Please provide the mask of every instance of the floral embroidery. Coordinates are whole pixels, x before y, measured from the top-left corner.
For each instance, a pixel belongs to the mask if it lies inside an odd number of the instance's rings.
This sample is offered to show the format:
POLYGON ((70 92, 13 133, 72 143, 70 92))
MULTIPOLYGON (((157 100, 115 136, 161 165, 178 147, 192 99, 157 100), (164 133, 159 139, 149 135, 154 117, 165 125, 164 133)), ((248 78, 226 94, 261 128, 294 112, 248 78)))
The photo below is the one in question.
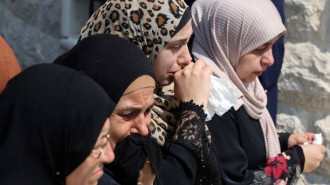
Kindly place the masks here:
POLYGON ((183 129, 182 132, 182 136, 184 140, 193 140, 196 138, 194 137, 198 135, 197 126, 197 125, 190 124, 186 126, 187 127, 183 129))
POLYGON ((295 185, 302 170, 300 164, 305 162, 299 160, 303 156, 302 149, 299 150, 300 146, 295 146, 274 157, 269 159, 265 167, 261 169, 253 172, 255 177, 252 184, 255 185, 295 185))
POLYGON ((274 177, 275 179, 279 179, 283 174, 284 173, 288 174, 289 172, 289 170, 287 168, 287 164, 285 156, 284 156, 281 154, 277 156, 269 159, 267 163, 267 166, 265 167, 265 171, 269 177, 274 177))
POLYGON ((196 160, 198 164, 196 177, 195 181, 195 185, 222 185, 221 181, 219 169, 218 169, 215 156, 211 149, 211 138, 210 133, 206 124, 205 123, 205 118, 206 116, 203 109, 203 106, 197 105, 191 101, 187 102, 181 102, 178 108, 177 113, 181 119, 176 126, 174 134, 172 138, 172 142, 182 146, 187 149, 192 153, 196 160))

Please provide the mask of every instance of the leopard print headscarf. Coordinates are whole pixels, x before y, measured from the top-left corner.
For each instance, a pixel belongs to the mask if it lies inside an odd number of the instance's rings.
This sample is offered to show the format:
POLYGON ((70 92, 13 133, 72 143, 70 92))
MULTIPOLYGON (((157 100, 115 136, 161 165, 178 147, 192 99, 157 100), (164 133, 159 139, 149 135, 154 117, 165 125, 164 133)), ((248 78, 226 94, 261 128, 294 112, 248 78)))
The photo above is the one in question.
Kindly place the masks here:
MULTIPOLYGON (((85 24, 81 30, 79 41, 91 35, 99 34, 103 33, 114 34, 127 39, 139 47, 145 53, 152 63, 160 51, 165 47, 168 42, 190 19, 190 10, 183 0, 109 0, 99 8, 90 18, 85 24)), ((157 139, 158 144, 163 145, 165 142, 166 135, 173 130, 176 122, 174 115, 172 113, 177 106, 177 102, 174 100, 173 83, 171 85, 164 87, 159 87, 154 95, 155 99, 155 105, 152 109, 152 120, 149 128, 152 136, 157 139)))
POLYGON ((158 54, 172 37, 177 33, 177 28, 183 15, 188 7, 183 0, 109 0, 99 8, 89 19, 82 28, 79 40, 94 34, 106 33, 118 35, 129 40, 143 50, 150 60, 154 60, 158 54))

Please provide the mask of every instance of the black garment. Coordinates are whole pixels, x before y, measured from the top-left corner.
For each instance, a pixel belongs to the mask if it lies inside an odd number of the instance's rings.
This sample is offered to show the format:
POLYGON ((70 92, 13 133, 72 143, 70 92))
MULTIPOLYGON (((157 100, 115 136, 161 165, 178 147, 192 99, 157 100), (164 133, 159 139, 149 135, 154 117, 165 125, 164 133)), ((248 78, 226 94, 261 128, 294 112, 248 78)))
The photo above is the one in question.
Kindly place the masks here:
MULTIPOLYGON (((290 156, 291 160, 286 159, 287 168, 280 177, 267 176, 267 173, 273 172, 277 175, 282 172, 273 169, 274 163, 274 159, 266 160, 266 152, 263 133, 259 121, 249 117, 243 107, 242 107, 235 111, 232 107, 228 112, 221 116, 216 115, 206 124, 209 126, 212 137, 212 141, 221 173, 223 183, 227 185, 250 184, 271 184, 278 179, 284 179, 289 175, 289 184, 296 180, 298 175, 301 173, 304 163, 304 157, 302 149, 298 146, 285 150, 284 153, 290 156)), ((283 155, 279 154, 275 159, 283 160, 283 155)), ((288 147, 285 141, 281 143, 287 146, 280 146, 284 149, 288 147)), ((279 135, 285 137, 287 140, 287 135, 279 135)))
POLYGON ((174 135, 165 145, 163 148, 164 159, 159 170, 157 181, 153 184, 158 185, 176 184, 174 185, 190 185, 194 184, 205 185, 220 185, 221 183, 220 175, 214 154, 211 147, 210 134, 205 125, 205 121, 206 115, 201 107, 191 102, 181 102, 179 106, 177 115, 180 119, 174 135))
POLYGON ((184 0, 186 4, 190 7, 191 7, 196 0, 184 0))
POLYGON ((108 169, 104 169, 104 173, 105 172, 101 178, 100 179, 99 178, 98 185, 121 185, 119 184, 109 175, 111 173, 106 170, 108 169))
POLYGON ((107 34, 97 34, 99 35, 94 35, 82 40, 68 52, 62 55, 55 60, 54 63, 60 64, 77 70, 86 72, 90 77, 100 84, 110 97, 112 99, 117 103, 126 89, 134 80, 143 75, 149 75, 155 79, 151 65, 148 58, 145 55, 139 48, 125 39, 122 38, 115 35, 107 34))
POLYGON ((100 133, 106 119, 112 111, 115 105, 108 97, 101 87, 100 87, 86 75, 61 66, 50 64, 41 64, 27 69, 11 80, 0 97, 0 184, 7 185, 30 185, 43 184, 52 185, 65 184, 65 178, 79 165, 87 158, 91 152, 100 133))
POLYGON ((150 133, 148 136, 130 135, 128 136, 122 141, 118 144, 115 150, 115 154, 116 158, 112 163, 105 165, 105 169, 106 168, 109 175, 120 184, 127 185, 136 185, 138 181, 139 176, 139 172, 144 166, 146 159, 148 158, 153 169, 157 174, 162 158, 162 154, 160 149, 155 139, 151 138, 150 133))

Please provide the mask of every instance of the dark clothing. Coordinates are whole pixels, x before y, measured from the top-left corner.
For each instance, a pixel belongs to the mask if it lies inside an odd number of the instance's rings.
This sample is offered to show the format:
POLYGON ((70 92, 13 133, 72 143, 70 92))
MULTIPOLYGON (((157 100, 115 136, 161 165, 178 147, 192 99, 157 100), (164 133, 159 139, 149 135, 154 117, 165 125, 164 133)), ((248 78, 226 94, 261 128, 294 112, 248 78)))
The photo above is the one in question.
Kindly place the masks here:
MULTIPOLYGON (((126 185, 137 184, 139 172, 143 167, 147 156, 156 174, 154 185, 167 185, 171 184, 180 185, 192 185, 196 184, 205 185, 220 185, 220 174, 216 165, 215 157, 211 151, 211 145, 208 139, 209 133, 205 128, 205 115, 202 107, 197 105, 192 102, 181 102, 178 110, 178 114, 181 119, 173 137, 167 141, 163 147, 158 146, 155 140, 149 136, 143 137, 136 135, 127 136, 117 147, 115 151, 116 158, 114 162, 105 166, 105 172, 114 180, 121 184, 126 185), (163 148, 161 154, 159 148, 163 148)), ((100 179, 99 184, 105 185, 106 177, 100 179)))
POLYGON ((90 154, 106 120, 116 105, 111 101, 101 87, 86 75, 68 68, 51 64, 41 64, 29 68, 19 74, 10 81, 0 97, 0 184, 7 185, 32 185, 41 184, 54 185, 65 184, 65 178, 85 160, 90 154))
POLYGON ((104 169, 104 173, 102 177, 99 179, 98 184, 99 185, 121 185, 115 181, 109 174, 110 174, 112 173, 106 170, 108 169, 104 169))
POLYGON ((190 7, 191 7, 196 0, 184 0, 186 4, 190 7))
POLYGON ((155 139, 151 138, 150 134, 145 137, 137 135, 129 135, 122 141, 118 144, 115 150, 115 154, 116 158, 113 162, 104 166, 110 176, 120 184, 127 185, 136 185, 138 181, 139 176, 139 172, 144 166, 147 157, 153 169, 157 173, 160 167, 161 160, 162 158, 162 154, 160 149, 155 139))
POLYGON ((84 39, 71 49, 71 50, 57 58, 54 63, 66 66, 76 70, 85 72, 100 85, 106 91, 110 98, 117 103, 129 85, 140 76, 147 75, 155 78, 153 71, 148 59, 140 49, 127 40, 115 35, 107 34, 97 34, 84 39))
MULTIPOLYGON (((254 184, 258 182, 262 184, 269 184, 275 180, 284 178, 286 174, 292 175, 289 179, 289 181, 294 180, 297 176, 296 171, 297 171, 303 168, 304 160, 304 156, 302 150, 298 145, 290 149, 287 149, 287 141, 288 135, 284 134, 280 134, 280 140, 282 145, 281 148, 286 149, 284 152, 291 156, 291 160, 286 160, 287 168, 281 177, 271 177, 266 174, 273 170, 270 163, 274 159, 270 158, 267 162, 265 145, 263 133, 259 121, 251 118, 249 116, 242 106, 236 112, 232 107, 228 112, 221 116, 216 115, 206 124, 209 126, 212 138, 213 146, 216 153, 217 163, 222 165, 219 167, 221 172, 223 183, 228 185, 249 184, 254 184)), ((279 154, 276 158, 283 159, 283 155, 279 154)))
POLYGON ((164 155, 162 164, 158 174, 157 182, 153 184, 162 185, 172 184, 181 185, 190 185, 194 184, 205 185, 220 185, 221 183, 220 172, 216 163, 216 159, 212 150, 211 145, 210 134, 208 130, 205 126, 205 121, 206 115, 201 107, 191 102, 181 102, 176 115, 180 118, 173 137, 169 139, 163 148, 163 155, 164 155))
POLYGON ((154 185, 168 185, 172 184, 179 185, 191 185, 195 184, 196 175, 198 164, 192 154, 185 148, 173 143, 167 142, 163 148, 163 160, 161 164, 161 167, 157 175, 158 176, 154 185))
MULTIPOLYGON (((267 96, 268 100, 267 104, 267 108, 276 126, 277 103, 278 101, 278 78, 279 78, 282 66, 284 54, 284 36, 283 36, 278 39, 278 40, 273 46, 272 48, 274 60, 274 64, 265 71, 259 79, 265 90, 267 90, 267 96)), ((272 1, 276 7, 280 14, 283 24, 285 19, 284 10, 284 0, 272 0, 272 1)))

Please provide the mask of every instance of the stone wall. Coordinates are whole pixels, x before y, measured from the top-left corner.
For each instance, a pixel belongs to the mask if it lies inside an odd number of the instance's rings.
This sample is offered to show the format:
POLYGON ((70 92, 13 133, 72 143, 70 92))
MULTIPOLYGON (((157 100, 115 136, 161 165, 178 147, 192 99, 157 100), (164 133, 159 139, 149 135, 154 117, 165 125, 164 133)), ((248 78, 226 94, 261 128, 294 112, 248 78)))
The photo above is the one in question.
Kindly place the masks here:
POLYGON ((60 46, 60 28, 61 6, 61 0, 0 0, 0 33, 7 41, 13 49, 19 61, 22 68, 25 68, 34 64, 41 63, 50 63, 59 55, 65 51, 60 46))
POLYGON ((317 170, 312 173, 306 174, 301 177, 298 184, 330 184, 330 83, 330 26, 329 22, 330 16, 330 4, 329 0, 285 0, 285 6, 287 33, 286 32, 285 54, 282 72, 279 82, 279 92, 278 127, 279 131, 300 132, 304 132, 308 131, 313 132, 322 133, 324 137, 324 144, 327 148, 327 153, 325 159, 317 170))

